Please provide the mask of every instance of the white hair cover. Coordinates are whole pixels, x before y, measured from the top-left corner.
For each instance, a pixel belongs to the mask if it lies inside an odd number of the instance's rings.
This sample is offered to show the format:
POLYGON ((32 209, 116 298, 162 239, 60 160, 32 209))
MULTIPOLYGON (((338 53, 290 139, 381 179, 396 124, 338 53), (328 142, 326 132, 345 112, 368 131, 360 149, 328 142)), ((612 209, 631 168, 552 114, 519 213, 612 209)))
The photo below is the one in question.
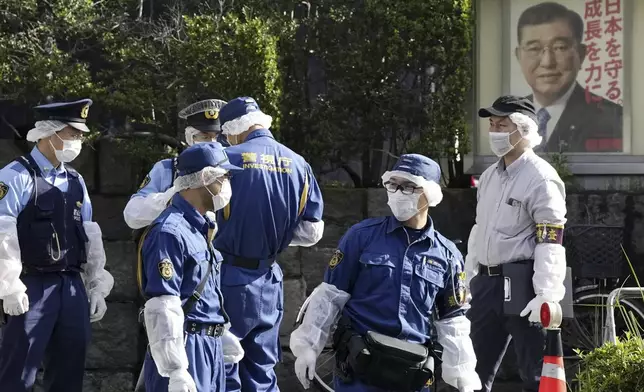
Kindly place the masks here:
POLYGON ((42 121, 37 121, 34 128, 29 131, 26 137, 27 140, 31 142, 37 142, 42 139, 51 136, 67 127, 69 125, 65 122, 54 120, 46 120, 42 121))
POLYGON ((185 129, 185 135, 186 143, 190 146, 194 145, 194 137, 202 132, 191 126, 187 126, 185 129))
POLYGON ((526 115, 521 113, 513 113, 508 116, 512 122, 516 125, 523 138, 529 142, 529 147, 533 148, 541 144, 543 138, 539 135, 538 130, 538 125, 533 119, 526 115))
POLYGON ((187 189, 195 189, 208 186, 227 173, 227 170, 220 167, 216 167, 208 166, 200 171, 182 176, 177 177, 174 181, 174 187, 176 192, 178 192, 187 189))
POLYGON ((225 135, 240 135, 254 125, 259 125, 267 129, 271 127, 272 123, 272 117, 260 111, 254 111, 233 120, 231 120, 223 124, 222 130, 225 135))
POLYGON ((423 177, 410 174, 409 172, 401 171, 388 171, 383 174, 381 178, 384 183, 389 181, 393 176, 403 178, 414 183, 418 186, 423 188, 424 193, 427 199, 429 207, 434 207, 442 201, 443 195, 440 185, 434 181, 427 180, 423 177))

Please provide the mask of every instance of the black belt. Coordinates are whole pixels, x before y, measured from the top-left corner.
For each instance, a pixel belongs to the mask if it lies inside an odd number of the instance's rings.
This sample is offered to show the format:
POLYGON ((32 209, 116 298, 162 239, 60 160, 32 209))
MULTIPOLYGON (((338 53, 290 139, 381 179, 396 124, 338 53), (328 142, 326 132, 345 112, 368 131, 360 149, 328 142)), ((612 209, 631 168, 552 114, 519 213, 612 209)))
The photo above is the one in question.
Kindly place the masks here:
POLYGON ((502 266, 500 265, 487 266, 487 265, 480 264, 479 267, 479 274, 483 276, 491 276, 489 277, 497 276, 501 276, 502 274, 502 266))
POLYGON ((39 267, 30 266, 23 264, 22 266, 21 275, 41 275, 58 273, 75 274, 82 272, 82 267, 75 267, 69 266, 62 269, 49 269, 46 267, 41 268, 39 267))
MULTIPOLYGON (((479 264, 479 274, 483 276, 488 276, 492 277, 497 276, 503 276, 502 269, 502 265, 492 265, 488 266, 488 265, 479 264)), ((533 260, 518 260, 510 263, 514 264, 528 264, 533 263, 533 260)))
POLYGON ((222 336, 225 329, 223 324, 204 324, 193 322, 186 322, 186 332, 193 334, 198 334, 202 333, 207 336, 216 337, 222 336))
POLYGON ((272 266, 275 261, 275 258, 263 259, 257 259, 235 256, 224 256, 224 263, 238 267, 256 270, 262 268, 267 268, 272 266))

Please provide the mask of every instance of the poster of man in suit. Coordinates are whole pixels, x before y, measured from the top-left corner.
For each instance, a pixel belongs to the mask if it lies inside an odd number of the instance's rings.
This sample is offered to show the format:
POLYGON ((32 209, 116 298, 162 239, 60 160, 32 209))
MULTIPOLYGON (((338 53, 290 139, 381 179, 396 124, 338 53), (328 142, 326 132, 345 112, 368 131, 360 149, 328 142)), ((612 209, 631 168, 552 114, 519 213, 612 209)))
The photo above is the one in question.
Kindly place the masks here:
POLYGON ((510 89, 513 94, 527 96, 532 100, 537 111, 540 132, 544 141, 535 150, 549 153, 558 152, 585 153, 607 153, 624 152, 623 105, 624 94, 623 43, 624 0, 560 0, 556 2, 546 2, 535 0, 512 0, 510 14, 511 31, 510 44, 514 51, 514 58, 510 66, 510 89))

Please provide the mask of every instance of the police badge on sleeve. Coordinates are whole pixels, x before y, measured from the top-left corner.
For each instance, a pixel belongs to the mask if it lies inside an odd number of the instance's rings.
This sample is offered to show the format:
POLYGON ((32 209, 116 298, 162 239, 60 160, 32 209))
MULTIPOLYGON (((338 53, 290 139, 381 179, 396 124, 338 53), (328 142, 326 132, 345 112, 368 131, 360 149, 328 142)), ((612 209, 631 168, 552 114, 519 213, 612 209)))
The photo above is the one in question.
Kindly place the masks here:
POLYGON ((329 267, 330 269, 334 269, 342 260, 344 256, 344 255, 340 250, 336 250, 332 256, 329 262, 329 267))
POLYGON ((173 277, 174 273, 173 266, 170 260, 168 259, 164 259, 159 263, 158 267, 160 275, 165 281, 169 280, 173 277))
POLYGON ((7 195, 9 188, 4 182, 0 182, 0 200, 1 200, 7 195))

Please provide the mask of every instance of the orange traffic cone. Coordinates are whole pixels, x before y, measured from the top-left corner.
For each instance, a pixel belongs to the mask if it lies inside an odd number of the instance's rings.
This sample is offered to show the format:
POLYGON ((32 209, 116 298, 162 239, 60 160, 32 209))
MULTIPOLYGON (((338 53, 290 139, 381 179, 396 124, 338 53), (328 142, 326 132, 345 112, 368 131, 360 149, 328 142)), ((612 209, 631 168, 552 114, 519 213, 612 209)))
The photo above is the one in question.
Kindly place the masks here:
POLYGON ((558 304, 553 304, 543 303, 541 311, 542 326, 546 327, 547 334, 542 371, 540 381, 539 392, 566 392, 566 380, 564 367, 562 341, 561 338, 561 331, 558 327, 560 323, 560 308, 558 304))

